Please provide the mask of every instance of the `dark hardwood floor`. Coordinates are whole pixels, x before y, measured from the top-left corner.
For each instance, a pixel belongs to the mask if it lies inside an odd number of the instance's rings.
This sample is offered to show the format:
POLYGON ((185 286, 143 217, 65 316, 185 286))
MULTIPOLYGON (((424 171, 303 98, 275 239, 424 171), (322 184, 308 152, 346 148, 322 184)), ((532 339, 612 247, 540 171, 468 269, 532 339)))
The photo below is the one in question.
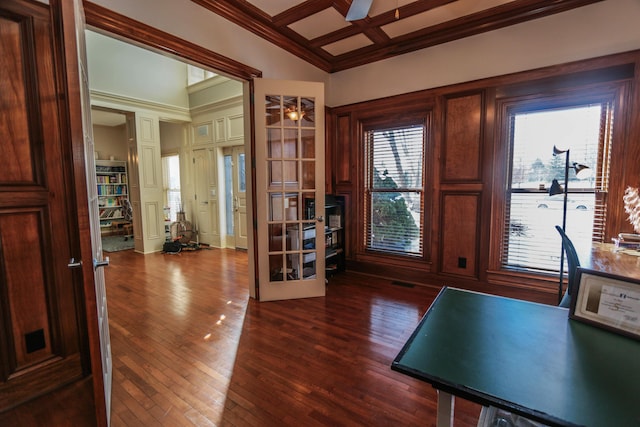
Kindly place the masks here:
MULTIPOLYGON (((221 248, 172 255, 156 254, 143 256, 130 251, 110 253, 111 265, 106 271, 113 363, 112 426, 435 426, 436 394, 431 386, 390 370, 390 364, 437 293, 437 288, 396 286, 385 280, 348 273, 331 278, 325 298, 260 303, 248 298, 246 253, 221 248)), ((458 399, 456 403, 456 426, 476 426, 480 406, 458 399)))
MULTIPOLYGON (((172 255, 154 254, 145 256, 129 251, 110 253, 111 265, 106 271, 113 365, 111 426, 435 426, 436 393, 429 385, 390 370, 390 364, 438 292, 438 288, 396 286, 387 280, 349 273, 332 277, 325 298, 260 303, 248 298, 246 253, 231 250, 211 249, 172 255)), ((94 426, 91 382, 87 378, 0 415, 0 426, 39 427, 94 426)), ((456 402, 456 426, 475 426, 480 407, 459 398, 456 402)))

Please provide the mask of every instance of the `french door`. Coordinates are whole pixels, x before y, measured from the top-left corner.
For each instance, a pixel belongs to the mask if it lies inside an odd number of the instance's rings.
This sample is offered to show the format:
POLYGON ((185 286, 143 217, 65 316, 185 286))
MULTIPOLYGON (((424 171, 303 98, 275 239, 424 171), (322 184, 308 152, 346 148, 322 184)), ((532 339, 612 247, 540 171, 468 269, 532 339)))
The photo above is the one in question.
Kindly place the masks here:
POLYGON ((260 301, 325 296, 324 152, 324 85, 320 83, 255 79, 254 94, 255 123, 256 187, 258 282, 256 296, 260 301))
MULTIPOLYGON (((91 109, 85 36, 85 20, 84 11, 80 0, 72 0, 67 3, 73 5, 74 29, 75 40, 78 70, 78 78, 80 97, 81 126, 76 127, 82 129, 84 156, 88 202, 89 224, 93 259, 85 259, 84 263, 91 263, 93 267, 93 281, 95 296, 95 306, 97 317, 97 334, 92 331, 91 336, 97 335, 99 342, 99 355, 93 346, 92 365, 95 387, 94 386, 96 417, 99 425, 103 424, 110 425, 111 405, 112 373, 113 369, 109 328, 105 278, 103 268, 109 264, 108 258, 103 259, 97 192, 97 183, 95 171, 95 149, 91 119, 91 109)), ((88 326, 92 329, 93 325, 88 326)))

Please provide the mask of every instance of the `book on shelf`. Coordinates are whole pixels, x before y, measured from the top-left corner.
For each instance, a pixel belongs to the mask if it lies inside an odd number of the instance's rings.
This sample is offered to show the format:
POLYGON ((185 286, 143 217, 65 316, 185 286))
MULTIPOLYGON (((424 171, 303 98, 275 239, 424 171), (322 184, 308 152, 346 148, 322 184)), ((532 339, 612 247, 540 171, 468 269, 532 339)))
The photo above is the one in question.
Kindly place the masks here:
POLYGON ((341 215, 329 215, 329 227, 332 228, 340 228, 341 226, 341 215))

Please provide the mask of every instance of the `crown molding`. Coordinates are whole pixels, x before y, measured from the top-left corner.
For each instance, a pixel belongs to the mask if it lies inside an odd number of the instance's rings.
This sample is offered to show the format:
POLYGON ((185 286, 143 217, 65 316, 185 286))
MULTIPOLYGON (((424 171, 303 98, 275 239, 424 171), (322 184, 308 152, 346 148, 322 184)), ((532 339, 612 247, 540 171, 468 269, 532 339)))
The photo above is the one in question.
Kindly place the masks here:
POLYGON ((191 122, 191 116, 190 109, 185 107, 180 107, 121 95, 112 93, 95 90, 90 90, 91 105, 102 107, 106 107, 126 111, 139 111, 141 110, 154 112, 163 120, 191 122))

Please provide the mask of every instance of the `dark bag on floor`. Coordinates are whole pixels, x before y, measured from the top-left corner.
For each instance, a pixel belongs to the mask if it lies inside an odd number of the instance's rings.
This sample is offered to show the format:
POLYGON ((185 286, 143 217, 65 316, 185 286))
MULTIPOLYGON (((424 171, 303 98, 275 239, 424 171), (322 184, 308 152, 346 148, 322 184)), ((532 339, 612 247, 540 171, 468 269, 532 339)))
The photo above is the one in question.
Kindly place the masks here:
POLYGON ((165 253, 169 253, 173 254, 178 253, 180 252, 182 248, 182 244, 178 241, 168 241, 163 244, 163 252, 165 253))

